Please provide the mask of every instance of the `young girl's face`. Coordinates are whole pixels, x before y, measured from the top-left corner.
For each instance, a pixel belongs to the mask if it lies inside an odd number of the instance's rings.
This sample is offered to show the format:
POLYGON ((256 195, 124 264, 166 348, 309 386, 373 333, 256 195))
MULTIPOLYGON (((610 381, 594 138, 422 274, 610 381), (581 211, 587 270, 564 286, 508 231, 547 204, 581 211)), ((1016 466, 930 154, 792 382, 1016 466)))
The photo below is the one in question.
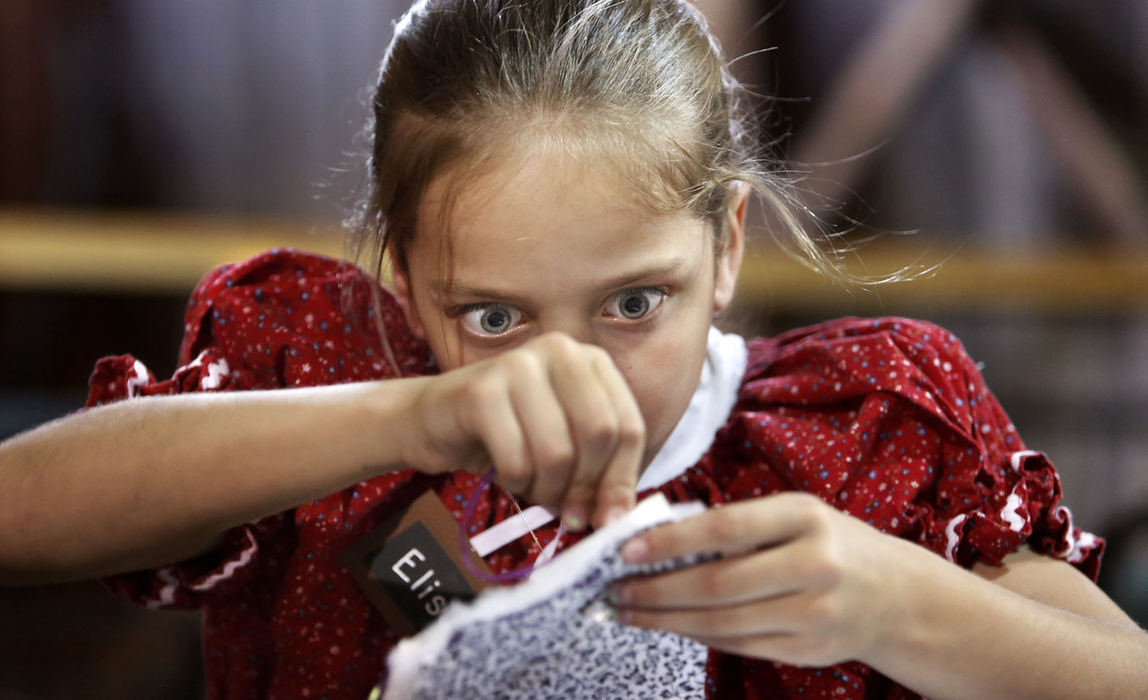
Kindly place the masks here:
MULTIPOLYGON (((646 466, 674 428, 696 388, 706 350, 707 335, 714 313, 726 307, 732 295, 741 253, 741 221, 737 215, 727 216, 728 242, 721 253, 715 253, 712 224, 686 213, 656 214, 632 201, 627 188, 607 168, 590 165, 559 149, 533 151, 523 162, 496 168, 457 190, 452 207, 443 209, 449 183, 441 179, 431 183, 418 210, 418 231, 406 249, 407 271, 396 273, 396 287, 407 302, 412 329, 428 341, 444 371, 496 355, 545 332, 557 331, 607 350, 631 387, 647 426, 646 466)), ((737 202, 730 211, 742 211, 737 202)))

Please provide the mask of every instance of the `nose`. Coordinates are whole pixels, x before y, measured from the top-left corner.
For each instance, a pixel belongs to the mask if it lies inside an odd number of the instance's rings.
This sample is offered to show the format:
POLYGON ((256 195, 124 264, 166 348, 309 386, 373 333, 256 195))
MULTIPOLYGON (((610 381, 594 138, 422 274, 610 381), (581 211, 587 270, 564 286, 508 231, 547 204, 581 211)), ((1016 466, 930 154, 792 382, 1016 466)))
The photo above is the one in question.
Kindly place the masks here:
POLYGON ((593 323, 589 320, 580 318, 572 315, 544 319, 539 328, 541 333, 557 332, 566 335, 580 343, 599 345, 597 335, 593 323))

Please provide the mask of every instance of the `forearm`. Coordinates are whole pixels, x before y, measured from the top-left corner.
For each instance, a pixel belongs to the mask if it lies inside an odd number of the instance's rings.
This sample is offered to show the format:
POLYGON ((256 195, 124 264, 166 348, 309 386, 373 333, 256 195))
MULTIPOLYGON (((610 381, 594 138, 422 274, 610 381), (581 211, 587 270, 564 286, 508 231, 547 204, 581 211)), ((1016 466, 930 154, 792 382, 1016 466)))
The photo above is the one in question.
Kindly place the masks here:
POLYGON ((303 389, 140 398, 94 409, 59 420, 0 444, 0 583, 29 583, 89 577, 168 563, 204 551, 229 527, 288 509, 400 465, 403 400, 412 379, 303 389))
POLYGON ((905 612, 895 624, 896 633, 865 661, 919 693, 935 698, 980 697, 1099 698, 1142 696, 1148 687, 1148 634, 1128 622, 1106 621, 1063 610, 1027 598, 938 560, 927 565, 935 570, 917 581, 933 581, 904 592, 905 612))

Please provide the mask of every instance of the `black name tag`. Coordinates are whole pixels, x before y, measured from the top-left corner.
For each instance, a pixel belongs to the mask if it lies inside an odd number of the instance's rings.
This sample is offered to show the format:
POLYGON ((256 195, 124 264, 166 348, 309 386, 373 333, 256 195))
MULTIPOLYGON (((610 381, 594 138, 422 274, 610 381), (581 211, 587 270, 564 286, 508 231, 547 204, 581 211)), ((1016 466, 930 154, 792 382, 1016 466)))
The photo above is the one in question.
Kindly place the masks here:
POLYGON ((430 624, 452 600, 472 600, 476 594, 453 561, 421 522, 415 522, 400 532, 393 535, 373 557, 368 565, 370 576, 379 581, 388 595, 407 615, 415 627, 420 629, 430 624))
MULTIPOLYGON (((404 636, 412 635, 432 623, 452 601, 473 599, 486 585, 466 569, 461 560, 462 546, 471 547, 459 537, 457 523, 433 491, 428 491, 413 502, 409 508, 350 545, 340 556, 340 562, 353 576, 364 594, 393 630, 404 636)), ((470 550, 471 561, 478 569, 489 570, 485 563, 474 551, 470 550)))

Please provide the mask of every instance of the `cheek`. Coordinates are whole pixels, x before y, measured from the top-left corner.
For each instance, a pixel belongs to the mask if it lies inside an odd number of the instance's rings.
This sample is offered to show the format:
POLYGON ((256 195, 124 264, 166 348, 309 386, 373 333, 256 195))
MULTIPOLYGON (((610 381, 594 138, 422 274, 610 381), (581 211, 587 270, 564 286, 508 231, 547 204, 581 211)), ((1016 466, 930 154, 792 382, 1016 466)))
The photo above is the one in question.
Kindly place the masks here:
POLYGON ((679 343, 652 343, 639 353, 630 354, 624 359, 618 358, 622 370, 646 422, 648 450, 658 449, 672 431, 688 405, 696 388, 705 352, 705 344, 679 343))

